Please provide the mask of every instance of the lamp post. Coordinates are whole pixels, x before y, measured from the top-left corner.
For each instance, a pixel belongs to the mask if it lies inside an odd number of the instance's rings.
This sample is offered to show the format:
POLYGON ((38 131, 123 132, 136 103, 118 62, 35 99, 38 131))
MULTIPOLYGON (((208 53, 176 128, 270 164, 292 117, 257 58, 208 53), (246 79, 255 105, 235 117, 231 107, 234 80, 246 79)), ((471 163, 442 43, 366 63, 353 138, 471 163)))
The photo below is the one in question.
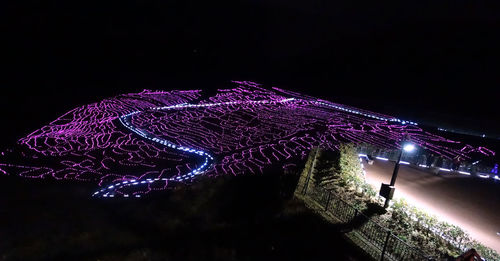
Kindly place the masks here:
POLYGON ((409 142, 403 144, 403 149, 401 150, 394 168, 393 174, 391 178, 390 184, 385 184, 383 183, 380 191, 380 195, 386 198, 384 206, 385 209, 389 206, 389 202, 393 195, 395 189, 394 187, 397 177, 401 159, 403 155, 404 151, 408 153, 413 152, 416 148, 414 144, 409 142))

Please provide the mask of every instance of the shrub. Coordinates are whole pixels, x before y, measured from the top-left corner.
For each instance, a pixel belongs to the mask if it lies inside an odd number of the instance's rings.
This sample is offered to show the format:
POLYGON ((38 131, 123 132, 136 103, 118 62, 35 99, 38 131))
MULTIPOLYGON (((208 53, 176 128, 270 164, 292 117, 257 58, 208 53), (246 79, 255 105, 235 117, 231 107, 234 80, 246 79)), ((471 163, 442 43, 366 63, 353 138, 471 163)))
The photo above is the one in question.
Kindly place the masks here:
POLYGON ((340 155, 338 162, 338 167, 339 173, 342 179, 349 185, 357 189, 367 182, 365 182, 363 174, 363 170, 360 165, 359 158, 357 154, 356 149, 353 144, 347 143, 349 144, 341 144, 339 149, 340 155))

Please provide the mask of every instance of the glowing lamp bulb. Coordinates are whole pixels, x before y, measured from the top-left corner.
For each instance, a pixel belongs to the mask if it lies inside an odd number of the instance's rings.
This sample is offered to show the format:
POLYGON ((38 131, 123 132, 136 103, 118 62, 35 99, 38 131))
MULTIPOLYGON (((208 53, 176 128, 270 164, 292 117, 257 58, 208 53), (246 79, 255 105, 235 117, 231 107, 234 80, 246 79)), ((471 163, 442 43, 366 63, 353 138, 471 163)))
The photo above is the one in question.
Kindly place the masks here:
POLYGON ((415 145, 411 144, 406 144, 405 146, 404 144, 403 150, 406 152, 411 152, 415 150, 415 145))

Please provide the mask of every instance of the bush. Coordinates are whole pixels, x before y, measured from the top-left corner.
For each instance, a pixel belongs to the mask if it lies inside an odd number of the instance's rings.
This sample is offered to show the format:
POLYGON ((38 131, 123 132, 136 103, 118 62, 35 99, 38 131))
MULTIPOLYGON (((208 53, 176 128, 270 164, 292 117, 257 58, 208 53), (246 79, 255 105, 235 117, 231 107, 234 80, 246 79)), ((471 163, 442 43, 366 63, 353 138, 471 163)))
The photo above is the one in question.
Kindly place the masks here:
POLYGON ((339 149, 340 153, 340 156, 338 161, 338 165, 339 173, 341 177, 345 182, 349 186, 351 186, 357 189, 361 187, 366 183, 363 174, 363 170, 360 165, 359 158, 357 154, 356 149, 353 144, 341 144, 339 149))

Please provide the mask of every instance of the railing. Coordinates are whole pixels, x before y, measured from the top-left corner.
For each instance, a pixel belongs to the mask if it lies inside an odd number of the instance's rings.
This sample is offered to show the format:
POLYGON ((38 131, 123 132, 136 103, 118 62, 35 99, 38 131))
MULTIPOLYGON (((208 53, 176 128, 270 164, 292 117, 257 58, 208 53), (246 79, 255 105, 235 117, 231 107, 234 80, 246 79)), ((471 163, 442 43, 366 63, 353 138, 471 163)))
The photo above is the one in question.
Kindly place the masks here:
POLYGON ((359 239, 364 246, 360 246, 371 255, 378 260, 405 261, 434 260, 416 248, 404 242, 390 231, 372 220, 367 216, 362 213, 355 207, 337 196, 331 192, 319 187, 302 188, 301 195, 309 197, 321 206, 323 210, 348 226, 353 225, 353 222, 361 222, 357 226, 352 228, 351 234, 359 239))
MULTIPOLYGON (((430 159, 428 151, 420 150, 411 154, 403 154, 401 161, 402 160, 416 166, 425 166, 434 168, 437 170, 441 168, 444 169, 459 171, 475 175, 486 175, 492 178, 498 173, 492 173, 492 166, 485 165, 479 161, 475 162, 465 161, 456 166, 455 167, 452 160, 437 156, 430 159)), ((389 150, 373 147, 363 145, 359 145, 357 149, 359 153, 367 155, 377 156, 386 158, 392 161, 396 161, 399 154, 399 150, 389 150)))

